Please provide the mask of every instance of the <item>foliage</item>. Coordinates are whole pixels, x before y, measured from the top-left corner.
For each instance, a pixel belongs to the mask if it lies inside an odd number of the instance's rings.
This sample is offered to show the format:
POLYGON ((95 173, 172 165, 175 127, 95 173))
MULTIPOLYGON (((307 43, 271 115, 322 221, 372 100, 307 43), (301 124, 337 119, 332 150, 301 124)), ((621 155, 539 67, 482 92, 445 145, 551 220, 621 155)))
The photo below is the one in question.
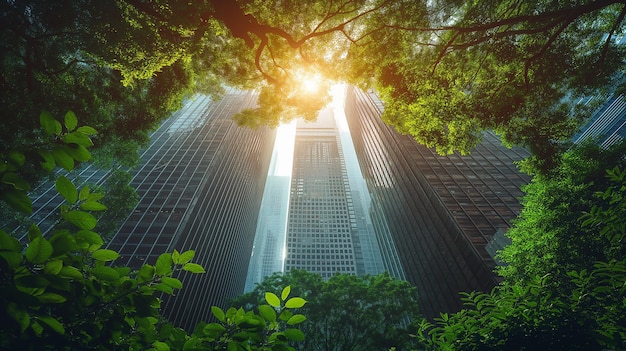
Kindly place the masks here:
POLYGON ((219 322, 206 324, 200 322, 193 336, 185 343, 188 346, 211 350, 265 350, 280 351, 295 350, 288 343, 302 341, 305 337, 302 331, 293 327, 307 320, 304 315, 292 312, 292 310, 299 309, 306 305, 307 301, 299 297, 291 297, 291 287, 287 286, 282 289, 280 297, 271 292, 264 292, 264 300, 266 304, 258 303, 258 315, 251 311, 247 312, 242 308, 236 309, 231 307, 225 312, 216 306, 212 307, 212 313, 219 322))
POLYGON ((236 117, 241 126, 273 125, 301 115, 312 119, 327 100, 326 87, 311 95, 301 88, 303 79, 317 74, 327 82, 340 81, 378 89, 387 106, 383 118, 402 132, 445 154, 457 150, 467 153, 479 141, 482 129, 496 130, 507 143, 529 147, 542 171, 553 167, 555 156, 593 109, 593 104, 577 104, 581 97, 609 93, 621 84, 625 49, 614 40, 623 34, 626 9, 620 0, 566 2, 475 1, 440 0, 436 1, 393 0, 239 1, 212 0, 203 2, 122 0, 114 2, 27 0, 3 3, 3 24, 0 28, 1 68, 0 96, 7 125, 0 134, 2 152, 23 149, 20 141, 38 138, 31 119, 42 106, 57 115, 68 107, 87 117, 87 122, 103 133, 93 141, 113 155, 136 141, 147 141, 147 133, 180 104, 193 89, 219 95, 225 85, 244 89, 257 88, 261 94, 259 106, 236 117))
MULTIPOLYGON (((510 283, 523 282, 535 276, 552 275, 563 275, 568 271, 574 270, 591 269, 594 262, 622 258, 626 253, 625 243, 610 238, 602 232, 608 227, 582 225, 588 220, 581 214, 588 212, 610 207, 614 212, 622 199, 608 201, 611 192, 601 196, 594 194, 599 191, 609 191, 620 184, 615 176, 607 177, 605 170, 626 166, 623 156, 626 151, 626 143, 624 142, 606 150, 592 144, 578 146, 564 154, 559 166, 546 176, 536 175, 530 184, 524 188, 525 194, 522 200, 524 206, 519 217, 513 221, 513 227, 509 229, 506 235, 512 240, 512 244, 503 249, 498 255, 505 264, 500 270, 500 274, 510 283)), ((617 213, 614 218, 620 218, 617 213)))
POLYGON ((545 172, 555 164, 554 157, 565 147, 565 143, 594 109, 594 104, 577 104, 581 97, 611 92, 620 83, 624 67, 624 49, 614 39, 623 33, 626 9, 620 1, 568 2, 537 1, 530 3, 515 1, 347 1, 308 1, 306 5, 290 1, 248 1, 243 10, 253 18, 247 34, 248 44, 254 49, 256 67, 268 81, 280 91, 282 83, 296 77, 303 63, 329 78, 378 89, 385 103, 384 120, 428 147, 436 147, 440 153, 469 152, 480 139, 482 130, 496 130, 507 144, 516 144, 529 148, 537 165, 545 172))
MULTIPOLYGON (((43 0, 2 2, 2 24, 0 28, 0 68, 3 77, 0 81, 0 101, 3 105, 2 116, 4 126, 0 132, 0 151, 4 154, 13 149, 27 154, 30 144, 42 138, 35 119, 42 107, 57 116, 69 108, 83 117, 85 122, 101 132, 93 140, 95 148, 103 148, 97 153, 100 158, 120 157, 126 158, 137 153, 139 144, 148 140, 148 133, 171 112, 180 108, 183 98, 190 93, 195 81, 204 82, 203 77, 197 77, 196 72, 202 72, 205 77, 221 67, 216 59, 210 69, 190 61, 190 52, 200 53, 199 47, 193 50, 191 43, 185 43, 174 35, 184 29, 171 29, 176 25, 158 26, 147 15, 131 11, 121 2, 103 2, 64 0, 52 2, 43 0)), ((27 157, 24 171, 32 177, 41 176, 36 157, 27 157)), ((207 33, 204 44, 220 53, 219 45, 209 43, 211 38, 207 33)))
MULTIPOLYGON (((0 349, 51 350, 268 350, 292 350, 288 343, 303 340, 304 334, 293 327, 306 319, 301 315, 295 315, 289 310, 302 307, 307 301, 298 297, 290 297, 290 287, 284 288, 280 299, 271 293, 267 293, 268 305, 259 306, 260 315, 230 308, 226 313, 214 306, 213 312, 219 323, 200 325, 191 336, 181 329, 174 327, 160 316, 160 294, 172 294, 183 285, 173 274, 180 270, 192 273, 204 273, 203 267, 192 262, 194 251, 162 253, 154 264, 146 264, 135 271, 112 263, 120 256, 117 252, 104 248, 104 241, 96 231, 98 220, 92 213, 107 210, 103 202, 105 195, 86 186, 78 188, 65 176, 60 174, 56 176, 55 188, 64 201, 60 211, 62 225, 48 237, 42 236, 40 228, 35 225, 30 226, 26 243, 22 243, 4 230, 0 230, 0 349)), ((42 131, 48 138, 36 151, 41 157, 41 167, 51 172, 59 165, 69 171, 77 161, 85 162, 91 158, 88 148, 92 145, 90 136, 96 134, 96 130, 87 126, 78 126, 78 120, 72 112, 65 114, 63 124, 44 111, 40 117, 42 131)), ((17 211, 28 213, 33 206, 28 195, 29 183, 22 173, 25 156, 18 152, 11 152, 3 160, 0 170, 2 200, 17 211)))
MULTIPOLYGON (((611 182, 600 191, 596 192, 597 197, 606 201, 594 204, 591 210, 583 214, 577 224, 587 229, 598 229, 592 233, 610 242, 612 254, 616 257, 598 260, 591 264, 581 261, 576 269, 567 271, 566 275, 548 273, 542 276, 535 275, 522 281, 507 282, 488 294, 480 293, 463 294, 466 308, 455 314, 449 315, 443 314, 432 323, 423 320, 419 329, 418 337, 425 349, 440 350, 598 350, 626 350, 626 260, 624 256, 624 243, 626 236, 624 217, 626 206, 622 193, 626 190, 626 169, 618 167, 607 170, 611 182), (568 289, 554 289, 566 285, 568 289)), ((580 247, 563 253, 565 255, 576 255, 580 247)), ((511 266, 523 265, 522 261, 514 261, 511 266)))
POLYGON ((394 346, 399 350, 408 349, 410 340, 408 333, 409 323, 418 317, 417 293, 409 283, 392 278, 387 274, 371 276, 357 276, 345 274, 338 274, 324 281, 320 275, 302 270, 293 270, 283 274, 276 274, 266 278, 253 291, 235 299, 232 305, 248 307, 256 305, 262 300, 264 291, 271 291, 280 286, 290 285, 294 292, 307 299, 307 304, 300 311, 308 320, 300 327, 307 339, 296 347, 301 350, 388 350, 394 346))
POLYGON ((111 171, 104 184, 102 191, 105 195, 102 199, 102 203, 107 207, 107 211, 105 211, 98 218, 98 225, 95 230, 105 238, 113 234, 118 230, 121 223, 135 207, 139 199, 135 189, 129 184, 132 178, 130 173, 119 169, 116 169, 111 171))
POLYGON ((553 294, 550 285, 551 276, 537 277, 531 282, 521 286, 510 287, 502 286, 487 294, 476 292, 464 295, 465 308, 459 312, 451 315, 443 314, 432 323, 423 320, 418 331, 418 337, 426 350, 599 350, 607 349, 618 350, 626 350, 626 318, 626 260, 616 261, 597 262, 592 270, 572 271, 568 273, 570 282, 574 287, 570 293, 553 294))

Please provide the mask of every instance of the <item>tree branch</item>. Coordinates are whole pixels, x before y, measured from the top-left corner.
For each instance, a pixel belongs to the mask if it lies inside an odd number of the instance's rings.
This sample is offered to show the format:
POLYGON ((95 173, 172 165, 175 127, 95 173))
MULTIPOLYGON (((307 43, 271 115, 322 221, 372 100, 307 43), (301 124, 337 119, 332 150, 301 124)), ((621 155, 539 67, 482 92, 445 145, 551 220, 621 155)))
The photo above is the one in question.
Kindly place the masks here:
POLYGON ((431 30, 440 31, 451 31, 458 30, 464 32, 478 32, 510 25, 514 25, 522 23, 539 23, 552 18, 577 18, 585 14, 599 10, 614 4, 620 3, 624 4, 625 0, 596 0, 584 5, 547 12, 542 13, 535 15, 523 15, 509 18, 480 25, 464 27, 462 26, 444 26, 436 28, 431 28, 431 30))
POLYGON ((441 60, 445 55, 452 44, 460 34, 460 32, 455 32, 452 37, 447 43, 441 51, 438 57, 433 65, 433 67, 431 71, 431 75, 433 75, 438 65, 441 61, 441 60))
POLYGON ((552 34, 548 41, 543 45, 541 49, 532 56, 526 60, 524 70, 524 78, 527 89, 529 84, 529 79, 528 74, 531 64, 537 59, 543 55, 552 44, 560 35, 576 18, 571 18, 570 20, 563 23, 556 32, 552 34))
POLYGON ((612 27, 603 46, 600 57, 598 61, 599 64, 603 63, 606 57, 611 40, 614 33, 621 24, 623 22, 624 18, 626 15, 626 3, 622 8, 622 9, 618 17, 612 27))
POLYGON ((380 4, 380 5, 358 14, 351 18, 345 21, 338 25, 322 31, 314 31, 304 36, 296 43, 298 46, 311 39, 317 37, 323 36, 333 32, 342 31, 345 27, 347 25, 359 19, 384 7, 392 1, 388 0, 380 4))
POLYGON ((264 50, 268 43, 268 41, 267 37, 262 37, 259 45, 256 50, 255 59, 255 65, 257 69, 268 82, 275 85, 278 85, 279 83, 275 78, 266 73, 265 72, 262 67, 260 61, 260 59, 264 50))

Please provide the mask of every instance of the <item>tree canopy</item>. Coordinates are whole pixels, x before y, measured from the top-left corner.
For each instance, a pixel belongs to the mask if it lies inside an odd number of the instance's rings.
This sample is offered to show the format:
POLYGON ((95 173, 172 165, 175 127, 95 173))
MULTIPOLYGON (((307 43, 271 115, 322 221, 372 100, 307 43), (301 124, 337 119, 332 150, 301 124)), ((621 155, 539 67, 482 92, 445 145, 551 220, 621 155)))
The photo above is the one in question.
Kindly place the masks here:
POLYGON ((502 257, 507 264, 502 270, 505 281, 489 293, 461 293, 466 307, 454 315, 443 314, 433 322, 421 321, 418 336, 426 350, 626 350, 626 261, 624 253, 626 202, 623 197, 626 187, 626 171, 623 165, 623 144, 617 153, 601 152, 596 148, 588 146, 570 153, 553 180, 536 181, 528 187, 527 202, 523 214, 510 234, 514 242, 503 251, 502 257), (604 171, 606 177, 590 178, 608 160, 617 155, 622 161, 621 165, 604 171))
POLYGON ((19 145, 38 136, 33 122, 42 108, 58 115, 70 108, 103 133, 95 141, 96 147, 110 143, 118 146, 129 140, 145 140, 146 132, 180 105, 183 98, 195 90, 218 94, 224 85, 261 90, 259 108, 242 113, 236 121, 247 126, 272 125, 299 116, 312 119, 327 100, 325 86, 313 92, 302 88, 302 81, 320 76, 326 86, 336 80, 378 89, 386 103, 383 118, 402 132, 443 153, 455 151, 468 152, 480 139, 482 130, 495 129, 507 143, 526 146, 549 167, 552 156, 588 116, 594 106, 578 103, 583 95, 608 93, 619 84, 624 66, 624 48, 616 42, 623 36, 625 7, 624 1, 471 1, 446 0, 430 1, 389 0, 295 1, 151 1, 133 0, 111 1, 63 1, 23 0, 4 3, 0 21, 1 69, 0 93, 6 125, 0 136, 5 145, 19 145))
MULTIPOLYGON (((502 271, 508 282, 490 294, 466 294, 468 309, 421 326, 426 347, 456 349, 519 349, 525 340, 536 346, 624 349, 624 192, 623 150, 607 163, 594 148, 588 154, 564 153, 569 138, 597 106, 584 97, 623 92, 624 47, 618 43, 624 34, 625 1, 621 0, 530 1, 392 0, 233 0, 175 1, 115 0, 14 0, 0 4, 0 99, 3 126, 0 130, 0 199, 15 209, 28 214, 31 204, 27 194, 34 178, 59 166, 68 170, 91 159, 91 145, 102 163, 131 152, 148 139, 148 133, 195 91, 219 96, 225 86, 260 90, 258 108, 242 112, 235 121, 248 126, 274 125, 298 116, 312 119, 327 100, 327 86, 338 81, 378 90, 385 103, 384 119, 398 130, 443 153, 471 151, 484 130, 496 130, 506 143, 529 147, 544 173, 529 187, 525 213, 511 233, 514 244, 501 255, 510 265, 502 271), (304 82, 318 79, 319 87, 310 90, 304 82), (76 114, 90 127, 77 125, 76 114), (609 179, 598 176, 608 168, 609 179)), ((66 203, 59 216, 65 227, 44 238, 37 227, 30 227, 27 246, 0 230, 1 348, 49 348, 61 344, 74 348, 232 349, 237 347, 289 349, 286 343, 303 339, 302 331, 288 326, 304 322, 302 315, 288 309, 305 307, 302 299, 266 294, 257 314, 238 309, 212 311, 219 322, 203 325, 191 336, 159 319, 157 292, 170 293, 181 286, 170 274, 176 268, 199 272, 203 269, 189 262, 194 252, 163 254, 160 261, 137 270, 109 265, 118 254, 101 248, 103 238, 94 231, 98 221, 92 213, 104 209, 106 202, 98 191, 74 185, 66 176, 57 176, 55 185, 66 203)), ((333 340, 373 349, 400 345, 410 313, 416 312, 412 290, 386 277, 357 278, 340 275, 326 284, 314 278, 303 279, 317 288, 298 293, 312 300, 309 320, 342 327, 335 330, 318 327, 306 331, 313 339, 333 335, 333 340)), ((120 177, 110 186, 126 193, 126 181, 120 177)))
MULTIPOLYGON (((90 157, 91 137, 98 133, 91 126, 79 126, 76 115, 68 111, 60 124, 48 111, 40 115, 41 132, 46 138, 34 151, 46 160, 40 165, 46 173, 56 171, 54 188, 62 199, 58 221, 50 228, 53 233, 44 236, 40 227, 34 224, 29 227, 27 236, 22 243, 15 238, 16 234, 0 227, 0 350, 184 350, 294 350, 289 344, 302 340, 304 336, 295 326, 307 319, 291 311, 306 305, 306 300, 292 295, 288 286, 283 288, 280 297, 269 291, 259 308, 259 313, 231 308, 225 311, 214 305, 211 310, 216 322, 199 324, 193 334, 175 327, 160 315, 161 294, 172 294, 183 287, 181 281, 171 275, 177 271, 204 273, 204 267, 192 262, 195 251, 163 253, 153 262, 144 264, 137 270, 113 263, 120 256, 117 252, 103 248, 104 240, 98 232, 98 218, 93 214, 106 210, 103 193, 90 189, 88 185, 77 186, 59 170, 71 171, 78 161, 86 162, 90 157), (70 145, 76 143, 83 148, 72 149, 70 145)), ((30 184, 22 170, 27 156, 14 150, 0 158, 0 202, 8 205, 16 212, 28 213, 33 205, 27 194, 30 184)))
POLYGON ((278 273, 266 278, 251 292, 234 299, 233 306, 249 309, 263 301, 265 291, 275 291, 277 287, 289 285, 293 292, 307 300, 307 304, 300 310, 307 320, 299 326, 306 336, 305 340, 295 347, 300 350, 342 351, 375 350, 388 350, 393 347, 399 350, 408 350, 411 344, 410 331, 414 329, 410 324, 419 317, 416 289, 407 282, 392 278, 387 274, 368 276, 357 276, 345 274, 338 274, 324 281, 320 274, 299 270, 292 270, 284 274, 278 273))
MULTIPOLYGON (((534 277, 549 274, 553 276, 562 276, 573 270, 591 270, 595 262, 619 259, 626 255, 626 245, 621 241, 603 234, 604 227, 599 225, 583 225, 587 220, 587 216, 581 215, 591 213, 594 207, 605 207, 610 204, 616 206, 624 206, 624 200, 619 198, 610 203, 606 196, 600 196, 598 192, 604 192, 612 183, 619 182, 615 177, 621 173, 613 174, 616 169, 626 169, 626 142, 622 142, 608 149, 603 149, 591 143, 580 145, 564 153, 560 165, 544 176, 537 175, 523 189, 525 194, 522 200, 523 208, 519 217, 513 220, 512 227, 505 234, 512 239, 512 243, 503 249, 498 255, 505 265, 500 268, 500 273, 510 283, 526 282, 534 277), (611 177, 607 177, 607 170, 611 171, 611 177)), ((616 214, 616 219, 621 219, 624 226, 624 217, 616 214)))

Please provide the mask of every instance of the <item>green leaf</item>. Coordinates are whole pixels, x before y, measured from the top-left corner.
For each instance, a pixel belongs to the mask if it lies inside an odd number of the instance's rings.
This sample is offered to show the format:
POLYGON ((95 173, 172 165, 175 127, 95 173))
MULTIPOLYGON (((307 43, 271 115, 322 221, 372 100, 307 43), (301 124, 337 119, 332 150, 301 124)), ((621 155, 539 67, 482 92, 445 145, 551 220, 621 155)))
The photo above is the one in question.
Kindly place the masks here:
POLYGON ((50 135, 57 134, 57 135, 61 132, 59 130, 58 134, 57 131, 56 123, 59 123, 52 116, 50 112, 46 111, 42 111, 40 114, 40 124, 43 131, 47 136, 52 136, 50 135))
POLYGON ((289 339, 293 341, 300 341, 304 340, 305 336, 303 332, 298 329, 288 329, 284 331, 284 335, 289 339))
POLYGON ((293 315, 286 323, 289 325, 293 325, 298 324, 303 322, 307 319, 304 315, 300 314, 295 314, 297 315, 293 315))
POLYGON ((94 135, 98 134, 97 130, 89 126, 82 126, 77 128, 77 131, 83 134, 88 135, 94 135))
POLYGON ((51 152, 56 164, 57 164, 64 169, 68 171, 71 171, 74 167, 74 158, 73 158, 64 150, 60 148, 56 148, 51 152))
POLYGON ((91 154, 85 146, 76 144, 70 144, 72 145, 67 145, 63 147, 63 149, 67 154, 68 155, 75 160, 79 161, 84 162, 91 160, 92 157, 91 154))
POLYGON ((40 162, 41 167, 45 170, 47 171, 51 171, 55 168, 56 164, 56 163, 53 156, 51 152, 47 150, 38 150, 39 155, 42 157, 43 161, 40 162))
POLYGON ((80 209, 84 210, 95 211, 102 211, 108 209, 105 205, 95 201, 87 201, 80 204, 80 209))
POLYGON ((50 292, 45 292, 42 294, 37 296, 37 298, 40 302, 45 303, 61 303, 66 301, 67 299, 63 296, 59 294, 50 292))
POLYGON ((183 346, 183 350, 185 351, 190 350, 196 350, 199 342, 199 340, 197 337, 193 336, 190 339, 186 340, 183 346))
POLYGON ((91 230, 96 226, 97 222, 96 218, 92 215, 86 212, 77 210, 75 211, 71 211, 63 214, 63 218, 76 226, 81 229, 87 230, 91 230))
POLYGON ((114 269, 110 267, 104 266, 97 266, 91 269, 91 274, 97 278, 108 282, 112 282, 117 281, 120 277, 119 278, 119 273, 114 269))
POLYGON ((76 127, 78 123, 78 121, 76 116, 73 111, 69 110, 64 116, 64 124, 68 131, 72 131, 77 128, 76 127))
POLYGON ((172 259, 174 264, 180 264, 179 259, 180 261, 180 253, 175 249, 172 254, 172 259))
POLYGON ((92 253, 92 258, 97 260, 106 262, 107 261, 112 261, 118 258, 119 254, 115 251, 106 249, 99 249, 93 252, 92 253))
POLYGON ((163 283, 175 289, 182 289, 183 286, 181 281, 175 278, 169 277, 163 277, 161 278, 163 283))
POLYGON ((178 264, 185 264, 191 261, 193 258, 195 254, 195 251, 193 250, 189 250, 180 254, 180 256, 178 260, 178 264))
POLYGON ((50 285, 50 282, 41 275, 36 275, 30 274, 28 275, 24 275, 18 278, 15 278, 15 282, 17 286, 25 288, 44 288, 50 285))
POLYGON ((8 190, 3 190, 0 194, 0 198, 6 202, 9 206, 18 211, 23 213, 30 214, 32 213, 32 203, 26 192, 21 190, 15 190, 12 189, 8 190))
POLYGON ((90 193, 87 198, 87 201, 98 201, 103 198, 104 198, 104 195, 105 194, 96 192, 97 193, 90 193))
POLYGON ((288 340, 288 339, 284 334, 283 332, 276 332, 272 334, 271 333, 269 340, 272 342, 276 342, 273 340, 278 340, 283 343, 287 342, 288 340))
POLYGON ((30 324, 31 327, 36 336, 40 337, 39 336, 43 333, 43 327, 38 322, 34 321, 34 322, 30 324))
POLYGON ((63 266, 59 272, 58 271, 58 276, 61 277, 69 278, 74 279, 79 279, 83 278, 83 276, 81 272, 78 268, 71 266, 63 266))
POLYGON ((271 350, 272 351, 294 351, 294 348, 291 347, 285 344, 281 344, 276 344, 272 345, 271 350))
POLYGON ((224 322, 225 320, 225 315, 224 311, 220 308, 216 306, 211 306, 211 310, 213 314, 219 321, 224 322))
POLYGON ((93 143, 91 139, 86 135, 80 132, 76 131, 72 132, 64 135, 61 139, 67 144, 76 144, 85 147, 89 147, 93 145, 93 143))
POLYGON ((268 305, 262 305, 258 306, 259 313, 266 321, 271 322, 275 322, 277 317, 276 312, 274 308, 268 305))
POLYGON ((160 284, 152 285, 152 287, 158 291, 171 295, 173 294, 173 288, 170 286, 164 283, 158 283, 160 284))
POLYGON ((271 306, 276 307, 280 307, 280 300, 278 297, 278 296, 271 292, 266 292, 265 295, 265 299, 267 303, 271 306))
POLYGON ((187 263, 182 266, 182 268, 183 270, 188 271, 192 273, 205 273, 205 271, 203 267, 201 265, 193 263, 187 263))
POLYGON ((88 199, 90 193, 90 189, 88 185, 84 185, 80 190, 79 195, 79 199, 80 201, 84 201, 88 199))
POLYGON ((19 241, 2 230, 0 230, 0 251, 5 251, 21 252, 21 245, 19 241))
POLYGON ((75 234, 77 246, 85 251, 92 252, 98 249, 103 245, 103 241, 99 234, 92 231, 86 230, 80 230, 75 234))
POLYGON ((63 267, 63 262, 64 261, 56 259, 58 260, 51 260, 45 264, 44 269, 44 273, 49 274, 56 275, 60 272, 63 267))
POLYGON ((54 235, 49 239, 49 241, 53 247, 53 257, 56 257, 65 254, 69 252, 77 252, 80 248, 76 241, 75 237, 66 230, 61 230, 59 231, 55 231, 54 235))
POLYGON ((285 301, 289 295, 291 291, 291 287, 290 286, 286 286, 283 290, 281 294, 281 300, 285 301))
POLYGON ((21 265, 23 260, 23 257, 21 253, 15 252, 4 251, 0 251, 0 257, 4 258, 8 264, 10 268, 14 269, 21 265))
POLYGON ((38 237, 41 237, 41 231, 39 227, 35 224, 32 224, 28 229, 28 237, 29 241, 31 241, 38 237))
POLYGON ((25 157, 23 153, 14 150, 9 152, 7 156, 7 160, 16 166, 20 167, 24 164, 25 160, 25 157))
POLYGON ((142 283, 152 281, 154 277, 155 273, 155 267, 151 265, 147 264, 140 268, 137 275, 137 279, 138 283, 142 283))
POLYGON ((172 266, 173 262, 172 259, 172 255, 168 253, 164 253, 158 256, 155 266, 157 275, 169 275, 172 271, 172 266))
POLYGON ((281 313, 279 317, 280 320, 285 322, 290 319, 293 315, 294 314, 290 311, 286 309, 284 309, 281 313))
POLYGON ((30 185, 27 181, 20 177, 17 173, 13 172, 7 172, 9 173, 5 173, 2 177, 2 183, 6 184, 11 185, 16 189, 18 190, 22 190, 26 191, 30 189, 30 185))
POLYGON ((27 248, 25 252, 25 256, 27 260, 33 263, 42 263, 49 259, 53 252, 53 248, 51 244, 47 240, 42 237, 38 237, 29 243, 27 248))
POLYGON ((69 179, 64 176, 59 176, 56 181, 55 186, 59 194, 65 198, 70 204, 75 204, 78 199, 78 191, 76 187, 69 179))
POLYGON ((65 330, 62 324, 56 319, 50 316, 38 316, 38 320, 42 322, 51 328, 51 329, 59 334, 64 334, 65 330))
POLYGON ((297 297, 295 297, 290 299, 285 303, 285 307, 288 308, 299 308, 303 307, 306 303, 306 300, 302 299, 304 298, 297 297))
POLYGON ((233 341, 229 341, 227 345, 227 351, 245 351, 245 347, 241 346, 239 342, 233 341))
POLYGON ((170 347, 165 343, 160 341, 154 341, 153 344, 152 343, 154 349, 158 351, 170 351, 170 347))
POLYGON ((14 302, 10 302, 7 307, 7 312, 11 318, 13 318, 19 324, 21 332, 23 332, 27 329, 30 324, 30 317, 27 311, 20 309, 14 302))
POLYGON ((209 323, 203 327, 203 332, 207 337, 214 338, 214 339, 218 337, 224 332, 226 331, 226 328, 220 324, 216 323, 209 323))

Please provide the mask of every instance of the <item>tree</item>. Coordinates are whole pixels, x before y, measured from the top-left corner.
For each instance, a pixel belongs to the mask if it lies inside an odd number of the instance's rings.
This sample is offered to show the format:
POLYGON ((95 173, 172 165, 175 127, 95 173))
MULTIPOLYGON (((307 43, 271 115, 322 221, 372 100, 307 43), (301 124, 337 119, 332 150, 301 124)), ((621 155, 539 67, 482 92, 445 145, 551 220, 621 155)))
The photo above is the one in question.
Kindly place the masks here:
MULTIPOLYGON (((495 130, 506 143, 528 147, 545 170, 552 166, 552 156, 562 150, 560 143, 569 139, 594 107, 575 103, 584 94, 597 94, 611 88, 623 69, 623 49, 610 40, 623 26, 623 4, 608 1, 567 3, 541 2, 524 3, 517 1, 494 2, 484 1, 459 3, 443 1, 425 10, 426 19, 420 23, 410 22, 390 23, 399 33, 376 33, 370 38, 360 39, 354 50, 354 60, 367 62, 372 68, 356 65, 360 70, 372 74, 385 103, 384 119, 402 132, 410 135, 420 142, 445 154, 457 150, 467 153, 480 139, 482 129, 495 130), (449 14, 433 12, 441 7, 449 9, 449 14)), ((380 22, 371 26, 381 30, 385 24, 380 22)))
MULTIPOLYGON (((27 243, 22 243, 0 228, 0 350, 115 350, 293 350, 288 343, 304 339, 302 332, 293 327, 306 319, 301 315, 294 316, 290 310, 301 307, 307 302, 303 298, 291 297, 289 287, 283 288, 280 299, 271 292, 266 293, 268 305, 259 305, 260 314, 232 308, 225 312, 216 306, 211 309, 218 323, 200 324, 191 335, 167 322, 159 313, 161 301, 158 294, 171 294, 183 284, 171 275, 176 271, 181 270, 193 273, 205 273, 201 266, 192 262, 194 251, 162 253, 154 264, 145 264, 136 271, 113 264, 119 253, 103 248, 104 240, 95 230, 98 221, 92 213, 107 209, 101 201, 105 194, 93 191, 87 185, 79 188, 64 175, 58 174, 54 186, 64 201, 60 211, 61 220, 49 237, 43 236, 39 227, 33 224, 29 229, 27 243)), ((91 136, 97 133, 93 127, 79 126, 76 116, 70 112, 66 113, 62 123, 46 112, 40 115, 41 130, 47 138, 33 148, 43 158, 42 167, 47 171, 54 171, 57 165, 69 172, 77 161, 86 162, 90 157, 91 136)), ((14 150, 0 160, 0 198, 17 211, 28 213, 32 206, 27 194, 30 185, 22 171, 26 156, 14 150)))
POLYGON ((256 68, 277 92, 275 102, 279 102, 283 85, 294 90, 290 83, 306 65, 330 78, 347 81, 364 87, 373 86, 379 90, 385 103, 384 119, 402 132, 409 134, 418 141, 446 154, 456 150, 467 153, 480 139, 481 131, 488 129, 497 131, 507 143, 529 147, 542 171, 553 167, 555 155, 564 149, 563 145, 590 114, 595 106, 576 103, 583 96, 609 92, 620 83, 624 64, 624 48, 616 43, 624 28, 625 5, 620 1, 588 1, 557 3, 542 0, 531 3, 479 1, 470 2, 452 1, 421 2, 419 1, 362 1, 317 2, 304 5, 293 1, 270 2, 250 1, 241 3, 245 13, 253 18, 246 34, 246 43, 254 48, 256 68))
MULTIPOLYGON (((559 166, 546 176, 536 175, 524 189, 523 208, 519 217, 513 221, 513 225, 506 234, 513 241, 499 253, 499 257, 506 264, 500 268, 499 272, 510 283, 526 282, 536 276, 552 275, 563 276, 569 271, 591 270, 595 261, 608 261, 621 258, 626 254, 626 247, 623 242, 612 239, 601 233, 602 226, 582 226, 586 219, 580 217, 584 213, 589 213, 594 207, 607 205, 607 199, 596 195, 597 191, 603 191, 614 181, 606 176, 605 170, 626 166, 623 156, 626 152, 626 141, 607 150, 590 143, 573 148, 564 154, 559 166)), ((615 206, 624 200, 616 199, 611 205, 615 206)))
MULTIPOLYGON (((595 195, 597 201, 584 213, 579 212, 580 221, 575 221, 575 226, 581 226, 576 235, 595 235, 601 237, 601 241, 609 246, 596 257, 587 256, 584 261, 579 258, 580 247, 568 247, 567 251, 547 255, 543 260, 548 267, 546 274, 531 261, 531 275, 520 281, 511 282, 511 277, 490 293, 465 293, 463 298, 466 308, 452 315, 443 314, 432 323, 423 320, 419 329, 418 337, 426 350, 607 350, 626 350, 626 261, 624 251, 626 202, 623 197, 626 186, 626 172, 623 166, 606 170, 608 182, 598 186, 595 195), (559 274, 553 267, 553 256, 558 254, 562 256, 573 255, 579 260, 558 268, 566 269, 566 274, 559 274)), ((515 260, 508 263, 516 270, 524 270, 525 261, 515 260)), ((598 240, 598 238, 583 238, 579 241, 598 240)), ((531 254, 524 258, 531 259, 535 258, 531 254)), ((559 237, 551 239, 558 241, 563 240, 559 237)), ((520 244, 514 242, 514 247, 520 244)))
POLYGON ((371 276, 357 276, 345 274, 338 274, 325 281, 320 275, 302 270, 293 270, 284 274, 278 273, 268 277, 251 292, 234 299, 232 305, 250 308, 263 300, 263 291, 273 291, 275 287, 289 285, 293 291, 307 300, 307 305, 300 310, 308 319, 300 327, 306 336, 304 342, 298 345, 298 349, 305 350, 388 350, 393 347, 402 350, 408 349, 410 339, 408 333, 410 322, 418 317, 417 293, 409 283, 392 278, 387 274, 371 276))
POLYGON ((305 2, 240 0, 195 2, 130 0, 111 2, 29 0, 4 3, 0 28, 3 79, 1 100, 11 128, 1 136, 6 145, 19 145, 19 140, 34 138, 31 117, 44 108, 58 114, 68 108, 90 118, 86 121, 104 133, 96 145, 114 141, 139 139, 195 89, 218 94, 223 85, 260 89, 262 98, 258 107, 239 116, 238 122, 247 126, 272 125, 302 115, 312 118, 327 100, 323 89, 313 95, 301 89, 301 81, 312 75, 378 89, 385 102, 384 120, 423 143, 445 153, 459 150, 466 153, 480 140, 481 130, 495 129, 507 143, 528 146, 544 170, 552 167, 554 156, 594 107, 576 103, 581 96, 610 92, 620 81, 624 63, 624 48, 615 42, 624 30, 624 3, 618 0, 562 2, 540 1, 529 3, 512 0, 502 2, 445 0, 435 1, 346 0, 305 2))
MULTIPOLYGON (((84 117, 85 122, 102 132, 93 141, 100 157, 137 153, 138 144, 148 141, 148 133, 180 106, 184 98, 192 93, 192 86, 207 93, 219 94, 223 82, 243 72, 230 69, 226 61, 230 51, 217 36, 219 26, 211 22, 204 35, 199 35, 198 39, 186 38, 188 29, 172 20, 168 23, 159 22, 122 2, 62 1, 54 2, 35 0, 3 2, 0 20, 0 68, 2 75, 0 82, 0 101, 3 105, 2 118, 4 125, 0 134, 0 152, 4 154, 10 150, 20 151, 30 156, 27 147, 31 141, 42 138, 36 118, 43 108, 58 116, 69 109, 84 117), (220 76, 220 84, 208 84, 214 80, 220 76), (192 61, 192 53, 197 56, 192 61)), ((26 164, 23 169, 34 174, 40 168, 26 164)), ((176 19, 184 19, 181 8, 177 10, 176 19)), ((27 157, 26 162, 38 162, 36 157, 27 157)))

